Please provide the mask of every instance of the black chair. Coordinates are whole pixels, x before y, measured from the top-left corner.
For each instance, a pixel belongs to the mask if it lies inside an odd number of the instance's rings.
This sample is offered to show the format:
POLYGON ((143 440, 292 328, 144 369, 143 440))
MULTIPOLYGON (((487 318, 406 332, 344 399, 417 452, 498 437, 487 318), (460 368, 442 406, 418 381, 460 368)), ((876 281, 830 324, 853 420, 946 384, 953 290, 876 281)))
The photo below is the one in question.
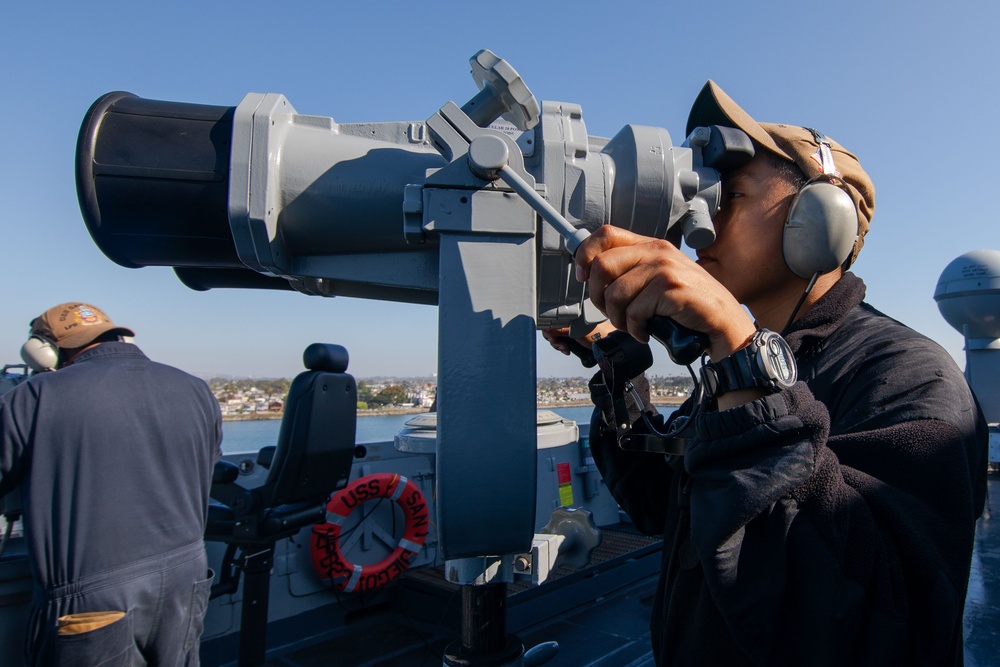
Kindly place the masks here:
POLYGON ((245 488, 237 483, 240 469, 229 461, 219 461, 214 472, 210 497, 218 503, 210 503, 205 539, 227 543, 219 581, 213 588, 212 597, 237 592, 241 571, 244 576, 240 634, 239 667, 264 664, 266 652, 266 634, 270 578, 276 541, 294 535, 302 528, 325 520, 326 504, 330 496, 348 482, 355 445, 357 394, 354 378, 346 373, 349 357, 346 349, 338 345, 315 343, 306 348, 302 357, 307 370, 296 377, 289 388, 277 444, 261 449, 256 463, 268 469, 267 479, 259 487, 245 488))

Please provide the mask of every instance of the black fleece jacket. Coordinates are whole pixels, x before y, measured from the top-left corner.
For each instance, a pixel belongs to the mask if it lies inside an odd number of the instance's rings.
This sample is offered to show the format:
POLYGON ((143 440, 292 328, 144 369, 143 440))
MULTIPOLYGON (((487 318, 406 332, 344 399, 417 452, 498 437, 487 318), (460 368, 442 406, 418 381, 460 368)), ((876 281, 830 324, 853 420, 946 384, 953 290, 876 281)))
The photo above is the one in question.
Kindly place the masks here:
MULTIPOLYGON (((663 567, 651 621, 654 654, 658 665, 962 665, 962 619, 976 523, 985 502, 988 434, 984 418, 960 370, 943 348, 864 303, 864 282, 849 272, 784 336, 796 354, 800 380, 790 389, 726 411, 704 410, 696 417, 696 434, 683 457, 621 451, 602 413, 611 415, 607 392, 598 375, 591 387, 597 409, 591 431, 592 452, 610 490, 640 529, 665 538, 663 567)), ((676 414, 689 414, 692 408, 690 399, 676 414)))

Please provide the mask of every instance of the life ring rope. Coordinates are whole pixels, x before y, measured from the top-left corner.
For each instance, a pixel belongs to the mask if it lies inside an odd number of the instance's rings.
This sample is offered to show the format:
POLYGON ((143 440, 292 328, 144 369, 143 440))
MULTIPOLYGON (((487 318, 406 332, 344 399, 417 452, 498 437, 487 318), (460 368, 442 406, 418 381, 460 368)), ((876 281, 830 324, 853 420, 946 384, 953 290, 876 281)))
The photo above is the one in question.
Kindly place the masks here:
POLYGON ((387 584, 407 569, 422 548, 429 531, 429 511, 425 497, 417 485, 403 475, 388 473, 377 473, 359 478, 332 496, 326 507, 326 522, 313 527, 311 553, 314 569, 322 579, 329 580, 334 587, 347 592, 359 592, 375 590, 387 584), (366 502, 386 497, 402 509, 405 520, 403 535, 387 557, 373 565, 360 565, 349 562, 341 550, 340 537, 344 524, 353 511, 366 502))

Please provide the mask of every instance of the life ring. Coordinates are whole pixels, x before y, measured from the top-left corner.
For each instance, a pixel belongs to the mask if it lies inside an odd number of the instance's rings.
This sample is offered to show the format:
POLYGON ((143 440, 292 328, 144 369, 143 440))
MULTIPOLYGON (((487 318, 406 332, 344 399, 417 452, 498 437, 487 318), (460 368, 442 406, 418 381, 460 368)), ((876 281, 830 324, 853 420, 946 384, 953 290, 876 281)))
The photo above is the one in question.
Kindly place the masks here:
POLYGON ((314 525, 311 547, 312 564, 320 577, 331 582, 334 587, 347 592, 360 592, 376 590, 387 584, 406 570, 422 547, 429 531, 429 511, 424 495, 415 483, 398 474, 378 473, 359 478, 333 495, 327 505, 327 522, 314 525), (387 498, 398 504, 405 516, 405 529, 399 543, 387 557, 377 563, 363 566, 351 563, 346 559, 341 549, 339 537, 347 517, 363 503, 380 498, 387 498))

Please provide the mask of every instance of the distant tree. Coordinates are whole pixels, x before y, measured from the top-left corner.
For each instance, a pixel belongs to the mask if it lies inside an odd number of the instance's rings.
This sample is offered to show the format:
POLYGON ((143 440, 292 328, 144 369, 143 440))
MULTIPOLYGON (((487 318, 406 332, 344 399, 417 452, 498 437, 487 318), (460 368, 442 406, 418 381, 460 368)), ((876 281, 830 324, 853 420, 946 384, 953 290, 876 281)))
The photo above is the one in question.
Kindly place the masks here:
POLYGON ((391 385, 386 387, 374 397, 367 402, 382 406, 389 405, 398 405, 407 402, 408 394, 404 388, 399 385, 391 385))
POLYGON ((286 378, 275 379, 259 381, 257 386, 267 397, 268 401, 275 399, 282 399, 287 396, 290 383, 286 378))
POLYGON ((372 390, 368 383, 364 380, 359 380, 357 383, 357 397, 359 402, 371 403, 374 397, 372 390))

